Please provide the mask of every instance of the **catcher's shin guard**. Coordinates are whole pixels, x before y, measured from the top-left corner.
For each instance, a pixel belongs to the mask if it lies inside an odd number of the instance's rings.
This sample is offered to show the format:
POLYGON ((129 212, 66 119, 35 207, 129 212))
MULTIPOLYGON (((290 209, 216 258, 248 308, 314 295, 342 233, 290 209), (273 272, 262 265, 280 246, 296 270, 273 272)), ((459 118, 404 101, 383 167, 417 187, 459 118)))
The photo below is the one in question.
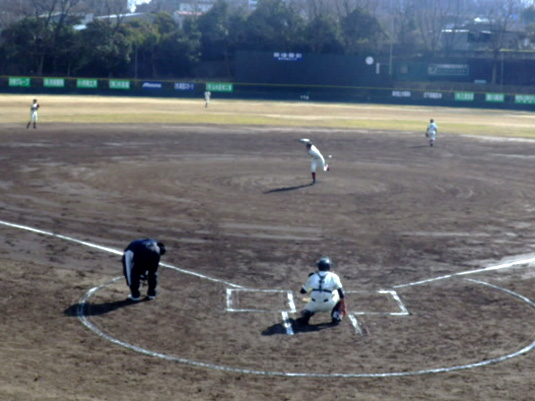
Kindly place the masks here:
POLYGON ((298 320, 301 324, 306 325, 310 324, 309 323, 310 318, 312 317, 314 313, 310 311, 306 310, 304 310, 301 312, 301 316, 298 320))

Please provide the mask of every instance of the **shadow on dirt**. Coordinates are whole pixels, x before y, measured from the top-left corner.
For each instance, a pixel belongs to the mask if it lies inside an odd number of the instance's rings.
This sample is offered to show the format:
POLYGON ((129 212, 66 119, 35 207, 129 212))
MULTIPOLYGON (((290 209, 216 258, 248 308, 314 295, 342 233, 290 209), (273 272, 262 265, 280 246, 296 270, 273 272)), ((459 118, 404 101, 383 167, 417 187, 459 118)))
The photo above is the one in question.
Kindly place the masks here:
MULTIPOLYGON (((295 319, 289 319, 294 334, 300 333, 315 332, 325 329, 330 328, 337 326, 337 324, 329 323, 311 324, 305 325, 301 323, 295 319)), ((271 326, 262 332, 262 335, 267 336, 282 334, 287 336, 288 334, 287 330, 283 323, 279 323, 271 326)))
POLYGON ((79 303, 72 305, 64 311, 64 314, 68 316, 72 316, 76 317, 80 315, 89 316, 96 316, 105 314, 121 308, 136 304, 142 302, 146 301, 147 299, 140 301, 135 302, 128 299, 123 299, 125 300, 118 301, 99 304, 90 304, 92 303, 79 304, 79 303))
POLYGON ((311 183, 302 185, 295 186, 278 188, 269 190, 264 192, 264 194, 289 191, 296 190, 314 185, 314 183, 311 183))

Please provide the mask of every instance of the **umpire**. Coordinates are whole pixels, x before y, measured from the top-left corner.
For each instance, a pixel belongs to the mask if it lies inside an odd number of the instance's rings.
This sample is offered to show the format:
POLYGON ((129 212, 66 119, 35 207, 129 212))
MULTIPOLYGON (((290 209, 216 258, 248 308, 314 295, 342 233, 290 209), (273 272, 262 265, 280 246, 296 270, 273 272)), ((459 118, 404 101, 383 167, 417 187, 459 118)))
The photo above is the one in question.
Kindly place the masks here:
POLYGON ((158 283, 158 275, 157 273, 161 256, 165 254, 166 250, 164 244, 153 239, 148 238, 135 240, 130 243, 125 250, 122 257, 123 273, 130 291, 128 298, 133 301, 141 301, 141 296, 140 289, 141 281, 146 279, 148 283, 147 299, 151 300, 156 297, 156 291, 158 283))

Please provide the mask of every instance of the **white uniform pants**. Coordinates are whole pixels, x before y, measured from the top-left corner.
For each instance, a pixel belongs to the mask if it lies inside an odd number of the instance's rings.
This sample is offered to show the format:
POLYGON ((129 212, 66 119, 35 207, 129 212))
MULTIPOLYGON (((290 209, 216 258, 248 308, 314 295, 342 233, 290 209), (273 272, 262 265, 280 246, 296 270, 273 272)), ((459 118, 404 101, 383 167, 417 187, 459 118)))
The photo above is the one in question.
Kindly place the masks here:
POLYGON ((311 172, 315 172, 319 164, 323 170, 324 171, 326 171, 327 167, 326 166, 325 160, 317 159, 313 159, 311 163, 311 172))
POLYGON ((325 292, 316 291, 312 291, 310 295, 310 300, 305 307, 305 310, 309 311, 313 313, 320 312, 331 312, 334 307, 340 300, 338 290, 331 293, 325 292))

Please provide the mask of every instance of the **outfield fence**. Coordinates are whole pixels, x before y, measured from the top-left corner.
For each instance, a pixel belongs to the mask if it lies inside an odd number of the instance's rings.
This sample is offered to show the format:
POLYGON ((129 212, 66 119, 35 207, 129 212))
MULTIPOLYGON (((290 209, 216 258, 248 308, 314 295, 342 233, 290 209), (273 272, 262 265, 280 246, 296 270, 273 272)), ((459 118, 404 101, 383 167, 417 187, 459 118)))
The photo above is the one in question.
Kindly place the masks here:
POLYGON ((378 103, 404 105, 415 105, 530 110, 535 110, 535 93, 517 93, 513 91, 498 90, 486 91, 483 85, 480 90, 469 90, 417 88, 399 88, 352 86, 275 84, 181 80, 104 79, 100 78, 33 77, 29 76, 0 76, 0 92, 18 94, 59 94, 98 95, 191 98, 202 98, 206 90, 210 91, 214 99, 222 98, 233 99, 304 101, 353 103, 378 103))

